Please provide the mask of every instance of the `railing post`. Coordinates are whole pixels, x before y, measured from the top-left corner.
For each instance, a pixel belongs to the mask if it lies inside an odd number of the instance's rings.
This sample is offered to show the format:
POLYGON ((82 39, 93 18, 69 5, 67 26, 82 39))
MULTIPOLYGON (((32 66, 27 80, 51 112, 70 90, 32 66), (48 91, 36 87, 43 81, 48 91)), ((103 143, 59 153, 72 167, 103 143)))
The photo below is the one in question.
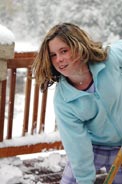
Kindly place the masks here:
POLYGON ((7 61, 8 59, 12 59, 14 56, 14 37, 11 31, 9 30, 5 27, 1 25, 0 26, 0 141, 4 140, 3 139, 4 125, 4 121, 5 105, 5 101, 6 89, 6 85, 7 69, 7 61))

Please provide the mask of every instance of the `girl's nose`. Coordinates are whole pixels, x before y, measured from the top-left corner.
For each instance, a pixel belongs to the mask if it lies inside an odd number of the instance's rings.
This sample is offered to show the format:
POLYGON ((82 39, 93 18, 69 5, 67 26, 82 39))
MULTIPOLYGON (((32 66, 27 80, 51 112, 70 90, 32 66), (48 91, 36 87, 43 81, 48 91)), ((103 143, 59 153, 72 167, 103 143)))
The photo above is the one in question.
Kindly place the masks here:
POLYGON ((63 57, 61 55, 57 55, 57 62, 62 62, 63 61, 63 57))

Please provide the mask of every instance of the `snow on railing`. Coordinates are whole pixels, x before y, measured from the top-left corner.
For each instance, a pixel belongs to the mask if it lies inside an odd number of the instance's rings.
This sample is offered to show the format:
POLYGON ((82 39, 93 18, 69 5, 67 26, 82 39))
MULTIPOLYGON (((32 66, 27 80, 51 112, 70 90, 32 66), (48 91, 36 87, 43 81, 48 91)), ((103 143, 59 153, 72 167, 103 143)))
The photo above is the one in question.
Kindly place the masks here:
POLYGON ((12 147, 10 146, 17 147, 26 145, 30 146, 28 145, 34 145, 40 143, 50 143, 59 142, 60 140, 60 136, 58 131, 50 133, 44 133, 31 135, 27 135, 23 137, 12 138, 11 140, 5 140, 2 142, 0 142, 0 148, 7 147, 12 147))

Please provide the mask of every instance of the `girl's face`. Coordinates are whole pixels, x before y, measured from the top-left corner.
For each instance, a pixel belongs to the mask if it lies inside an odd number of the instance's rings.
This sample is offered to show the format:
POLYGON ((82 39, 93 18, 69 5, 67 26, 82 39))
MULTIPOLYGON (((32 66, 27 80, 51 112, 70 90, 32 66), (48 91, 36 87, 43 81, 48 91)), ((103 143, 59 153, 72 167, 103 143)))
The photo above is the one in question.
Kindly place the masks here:
POLYGON ((56 70, 63 75, 70 78, 70 76, 77 73, 81 67, 82 62, 81 61, 78 57, 78 53, 76 58, 73 59, 71 50, 69 46, 59 38, 57 37, 56 37, 50 41, 49 42, 49 49, 51 61, 56 70))

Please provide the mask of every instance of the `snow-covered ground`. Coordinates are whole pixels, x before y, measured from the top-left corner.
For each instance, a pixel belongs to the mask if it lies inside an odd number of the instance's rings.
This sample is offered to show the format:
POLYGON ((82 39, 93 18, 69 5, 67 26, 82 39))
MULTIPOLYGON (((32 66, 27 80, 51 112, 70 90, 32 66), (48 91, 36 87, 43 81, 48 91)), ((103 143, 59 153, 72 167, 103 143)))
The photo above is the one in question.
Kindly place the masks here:
MULTIPOLYGON (((3 184, 50 184, 52 183, 59 184, 67 159, 64 149, 59 151, 53 151, 43 152, 38 154, 26 155, 14 157, 0 159, 0 183, 3 184)), ((100 172, 96 175, 96 180, 95 184, 102 184, 107 173, 106 174, 106 169, 103 167, 100 172)))
POLYGON ((48 176, 48 180, 49 178, 49 173, 56 175, 54 174, 57 174, 59 178, 60 177, 66 162, 66 158, 65 153, 62 149, 62 151, 51 151, 46 153, 46 152, 38 154, 26 155, 14 157, 12 157, 0 159, 0 183, 3 184, 37 184, 46 183, 42 181, 45 177, 46 180, 46 173, 48 176), (45 174, 44 172, 45 170, 45 174))

